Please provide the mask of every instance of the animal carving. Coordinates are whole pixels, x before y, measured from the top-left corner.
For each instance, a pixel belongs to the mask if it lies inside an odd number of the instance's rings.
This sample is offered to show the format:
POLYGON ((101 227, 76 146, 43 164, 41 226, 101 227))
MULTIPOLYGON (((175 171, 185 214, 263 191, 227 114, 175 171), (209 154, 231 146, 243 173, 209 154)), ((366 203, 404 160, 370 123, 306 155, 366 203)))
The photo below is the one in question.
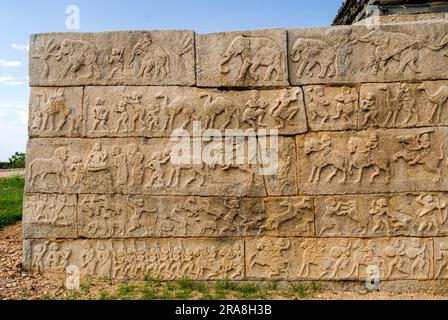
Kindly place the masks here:
POLYGON ((223 131, 234 119, 238 129, 239 127, 239 111, 234 101, 227 98, 219 97, 213 100, 212 96, 209 92, 201 95, 201 98, 205 98, 203 109, 203 113, 205 129, 213 128, 216 117, 224 112, 225 119, 224 123, 221 128, 223 131))
POLYGON ((253 80, 258 80, 259 78, 257 71, 260 66, 267 67, 262 81, 268 81, 272 79, 274 73, 276 73, 275 81, 281 81, 284 79, 283 68, 283 53, 281 47, 272 39, 264 37, 237 36, 231 43, 219 64, 219 71, 223 74, 228 74, 230 70, 227 65, 231 60, 239 57, 243 60, 236 81, 244 81, 248 74, 253 80))
POLYGON ((371 64, 371 74, 376 75, 380 69, 386 72, 387 70, 387 65, 390 61, 394 60, 398 62, 399 66, 395 73, 403 73, 408 66, 413 73, 421 73, 417 65, 417 61, 419 58, 419 51, 422 46, 420 42, 414 39, 409 35, 403 33, 387 32, 380 30, 373 30, 358 39, 360 42, 369 43, 376 47, 374 55, 375 57, 371 64))
POLYGON ((163 124, 162 130, 166 130, 170 131, 173 129, 173 125, 175 118, 179 115, 183 117, 184 121, 180 128, 185 129, 195 116, 195 105, 189 98, 182 96, 175 98, 172 102, 168 103, 168 97, 162 94, 160 94, 155 97, 161 99, 163 99, 161 111, 162 109, 166 115, 164 126, 163 124))
POLYGON ((45 130, 49 124, 50 126, 49 130, 51 131, 55 130, 55 119, 57 115, 60 115, 60 119, 56 129, 59 132, 66 123, 69 116, 71 112, 71 109, 67 107, 65 101, 63 92, 58 93, 50 96, 48 100, 42 105, 43 117, 42 128, 45 130))
POLYGON ((319 78, 323 78, 327 76, 331 77, 336 74, 336 51, 332 46, 321 40, 298 38, 293 47, 291 58, 292 62, 301 62, 298 68, 296 75, 297 79, 304 74, 310 77, 314 77, 313 69, 317 66, 321 67, 318 76, 319 78))
POLYGON ((351 174, 354 167, 358 169, 358 175, 354 183, 360 183, 362 178, 364 168, 373 167, 374 171, 371 176, 369 182, 374 183, 374 178, 384 171, 386 175, 385 181, 388 183, 390 178, 390 160, 388 154, 378 149, 378 138, 375 134, 371 134, 367 141, 357 137, 351 137, 348 142, 348 150, 350 154, 348 165, 348 173, 351 174))
POLYGON ((34 160, 30 163, 29 168, 30 175, 29 179, 31 186, 34 186, 36 180, 39 176, 43 181, 47 175, 52 174, 56 175, 58 182, 58 186, 61 186, 62 178, 68 179, 65 174, 66 167, 65 163, 68 158, 68 149, 65 147, 58 147, 54 152, 53 157, 49 159, 45 159, 39 158, 34 160))
POLYGON ((153 43, 151 36, 148 34, 144 34, 143 39, 138 42, 134 47, 131 55, 131 59, 128 65, 132 70, 133 66, 133 62, 138 55, 141 59, 140 67, 137 73, 137 77, 149 76, 150 77, 154 76, 156 78, 166 78, 170 72, 170 58, 168 53, 164 49, 157 45, 153 43))
POLYGON ((61 78, 65 77, 70 74, 76 77, 76 73, 83 67, 89 69, 88 78, 92 78, 96 72, 98 78, 102 77, 101 71, 98 65, 98 58, 101 52, 94 45, 89 42, 81 40, 65 39, 62 43, 59 50, 56 54, 56 60, 59 61, 61 60, 63 56, 68 56, 68 60, 61 74, 61 78))
POLYGON ((423 165, 424 169, 428 172, 435 174, 434 181, 437 182, 441 179, 441 170, 439 166, 440 161, 444 158, 443 143, 440 144, 440 149, 438 154, 432 150, 431 142, 429 134, 434 130, 429 130, 413 135, 398 136, 399 142, 403 148, 403 150, 398 152, 393 155, 392 160, 397 161, 401 158, 406 161, 410 165, 423 165))
POLYGON ((346 182, 346 160, 345 155, 337 151, 331 150, 331 143, 328 136, 323 136, 321 142, 314 138, 311 138, 305 141, 304 148, 305 155, 309 155, 312 169, 308 182, 313 183, 317 183, 320 179, 320 174, 322 169, 326 167, 332 167, 332 172, 327 176, 326 182, 330 182, 335 175, 340 171, 342 174, 342 178, 339 183, 346 182))
POLYGON ((428 99, 432 105, 432 110, 428 122, 433 123, 436 118, 439 123, 442 122, 442 113, 441 109, 445 103, 448 99, 448 86, 441 86, 439 89, 432 93, 430 93, 425 83, 422 83, 417 89, 425 92, 428 99), (437 113, 437 118, 436 116, 437 113))

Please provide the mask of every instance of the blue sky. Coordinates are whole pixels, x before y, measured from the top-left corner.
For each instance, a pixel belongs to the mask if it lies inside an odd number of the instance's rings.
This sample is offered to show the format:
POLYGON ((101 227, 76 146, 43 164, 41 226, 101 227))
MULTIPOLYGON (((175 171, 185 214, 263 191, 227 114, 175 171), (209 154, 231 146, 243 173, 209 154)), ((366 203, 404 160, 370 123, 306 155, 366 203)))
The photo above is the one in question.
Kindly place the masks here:
POLYGON ((278 27, 294 27, 329 26, 343 0, 187 0, 90 0, 74 1, 52 0, 26 1, 0 0, 0 161, 5 161, 16 151, 25 151, 27 138, 28 80, 28 57, 27 47, 30 34, 45 32, 68 32, 65 25, 67 5, 77 5, 80 10, 80 32, 143 29, 192 29, 200 33, 278 27))

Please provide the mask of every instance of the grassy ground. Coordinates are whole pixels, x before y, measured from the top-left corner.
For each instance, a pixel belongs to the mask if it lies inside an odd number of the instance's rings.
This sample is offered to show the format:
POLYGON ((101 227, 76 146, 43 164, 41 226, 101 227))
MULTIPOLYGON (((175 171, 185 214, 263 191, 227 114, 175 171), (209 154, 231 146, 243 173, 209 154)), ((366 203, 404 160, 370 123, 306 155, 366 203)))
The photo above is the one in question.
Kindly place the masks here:
POLYGON ((14 224, 21 219, 22 215, 23 196, 24 182, 24 178, 19 176, 13 176, 15 177, 4 178, 0 178, 0 229, 4 228, 5 226, 14 224))
MULTIPOLYGON (((80 290, 67 292, 60 298, 77 300, 82 299, 119 300, 155 300, 178 299, 182 300, 187 299, 204 300, 227 299, 248 299, 252 300, 263 299, 310 299, 321 290, 317 284, 311 282, 306 284, 298 283, 286 287, 271 283, 265 285, 227 281, 210 282, 194 281, 187 280, 163 282, 149 277, 142 280, 124 281, 107 281, 99 282, 95 280, 90 281, 86 280, 82 282, 80 290)), ((53 298, 48 295, 47 299, 53 298)))

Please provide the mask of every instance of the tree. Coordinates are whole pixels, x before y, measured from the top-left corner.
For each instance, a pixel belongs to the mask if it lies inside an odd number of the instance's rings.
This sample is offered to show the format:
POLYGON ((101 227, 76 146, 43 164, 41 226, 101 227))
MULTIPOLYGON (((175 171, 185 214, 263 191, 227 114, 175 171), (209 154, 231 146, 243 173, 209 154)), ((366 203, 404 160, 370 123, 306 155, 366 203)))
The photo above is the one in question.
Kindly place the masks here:
POLYGON ((7 167, 11 169, 16 168, 25 168, 25 164, 26 154, 22 152, 14 152, 16 153, 9 158, 9 162, 7 167))

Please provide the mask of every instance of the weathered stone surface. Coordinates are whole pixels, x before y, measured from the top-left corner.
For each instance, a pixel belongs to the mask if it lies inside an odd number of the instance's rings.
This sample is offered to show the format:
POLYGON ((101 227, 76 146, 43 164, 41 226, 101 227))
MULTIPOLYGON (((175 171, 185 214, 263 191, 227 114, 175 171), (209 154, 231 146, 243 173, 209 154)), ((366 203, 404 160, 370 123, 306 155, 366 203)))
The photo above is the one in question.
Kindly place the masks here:
POLYGON ((318 86, 304 86, 306 107, 306 111, 311 130, 315 131, 338 130, 343 130, 356 129, 357 125, 358 103, 358 89, 346 86, 340 87, 333 87, 317 85, 318 86))
POLYGON ((32 238, 77 238, 78 234, 77 223, 77 195, 53 194, 26 194, 24 199, 23 222, 22 220, 24 237, 25 239, 32 238))
POLYGON ((244 276, 244 245, 242 240, 223 238, 218 240, 210 239, 193 239, 172 238, 170 239, 146 239, 106 240, 83 240, 61 241, 31 240, 25 241, 26 252, 28 257, 29 268, 38 272, 43 271, 63 272, 67 266, 74 266, 78 267, 82 275, 93 276, 104 278, 120 278, 150 275, 161 280, 178 280, 186 278, 200 280, 215 280, 226 279, 241 280, 244 276))
POLYGON ((300 279, 321 280, 363 280, 367 278, 366 267, 371 266, 377 266, 380 270, 381 279, 385 280, 408 279, 432 279, 433 269, 433 254, 432 241, 428 239, 416 238, 380 238, 367 240, 343 238, 339 239, 325 239, 309 238, 305 239, 291 238, 277 238, 265 237, 263 238, 253 238, 246 240, 246 271, 248 279, 277 279, 296 280, 300 279))
POLYGON ((68 265, 79 267, 82 275, 110 278, 136 277, 149 274, 160 279, 237 280, 364 281, 377 267, 381 279, 398 287, 433 282, 440 287, 448 277, 448 160, 446 156, 448 116, 445 109, 448 98, 448 22, 417 23, 290 30, 277 29, 195 35, 192 31, 142 31, 95 33, 40 34, 31 37, 30 68, 31 92, 23 227, 24 233, 24 269, 63 272, 68 265))
POLYGON ((31 88, 29 112, 29 124, 28 131, 30 137, 78 137, 82 134, 83 112, 83 87, 58 88, 40 87, 38 88, 31 88))
POLYGON ((422 193, 387 194, 315 197, 316 213, 316 228, 318 236, 333 237, 375 237, 398 236, 446 236, 448 232, 448 207, 448 195, 444 193, 422 193))
POLYGON ((290 135, 302 133, 307 131, 306 118, 302 90, 297 88, 278 90, 219 91, 215 89, 202 89, 182 87, 87 87, 84 99, 86 126, 85 136, 90 137, 136 137, 140 136, 153 137, 168 137, 172 134, 174 129, 182 128, 188 130, 190 134, 201 135, 205 129, 216 129, 221 130, 234 129, 240 129, 246 132, 251 128, 258 134, 273 134, 270 130, 277 129, 279 135, 290 135), (197 131, 192 131, 195 120, 200 126, 197 131))
POLYGON ((298 161, 297 166, 299 172, 298 177, 299 191, 308 194, 344 194, 419 191, 448 191, 445 153, 443 147, 446 143, 447 132, 445 128, 421 128, 416 130, 406 129, 361 131, 357 132, 341 132, 313 133, 297 136, 298 161))
MULTIPOLYGON (((297 170, 296 165, 297 161, 295 143, 294 138, 290 137, 278 137, 278 146, 277 150, 269 149, 272 153, 273 150, 276 154, 276 158, 270 158, 269 161, 264 161, 264 163, 269 163, 269 165, 263 165, 263 168, 272 170, 272 174, 267 172, 263 174, 268 196, 294 195, 298 195, 297 184, 297 170)), ((272 144, 272 137, 271 140, 267 142, 272 144)), ((260 137, 259 142, 264 138, 260 137)), ((258 144, 262 146, 264 144, 258 144)), ((272 154, 268 155, 272 157, 272 154)))
POLYGON ((30 86, 58 86, 91 85, 182 85, 191 86, 195 84, 195 64, 194 33, 190 31, 128 31, 124 32, 86 33, 53 33, 32 35, 30 41, 30 86))
POLYGON ((436 279, 448 279, 448 238, 434 238, 434 275, 436 279))
POLYGON ((110 195, 112 196, 89 194, 91 195, 80 195, 78 206, 79 215, 78 219, 80 236, 87 238, 132 238, 155 237, 163 238, 178 237, 221 237, 226 236, 239 237, 247 235, 258 235, 265 218, 265 209, 261 198, 207 197, 199 197, 165 196, 159 197, 135 195, 110 195))
POLYGON ((301 236, 303 237, 315 235, 314 228, 314 210, 313 199, 310 197, 278 197, 274 198, 265 198, 266 218, 263 222, 260 229, 262 235, 277 236, 301 236))
POLYGON ((419 83, 388 83, 365 84, 361 86, 360 99, 360 108, 358 120, 358 127, 361 129, 372 127, 400 127, 445 126, 448 122, 448 115, 443 105, 448 98, 448 81, 427 81, 419 83))
POLYGON ((371 29, 361 26, 345 26, 329 28, 288 29, 288 52, 290 80, 292 85, 298 85, 328 83, 348 83, 435 80, 446 78, 446 50, 448 30, 448 23, 416 23, 412 24, 384 25, 371 29))
POLYGON ((266 30, 261 30, 238 32, 215 33, 196 36, 197 72, 197 82, 198 86, 212 87, 245 87, 249 86, 253 87, 266 86, 284 86, 289 84, 287 66, 287 58, 286 31, 282 29, 268 29, 266 30))
MULTIPOLYGON (((258 165, 252 164, 245 160, 243 164, 237 164, 236 159, 237 151, 228 154, 234 157, 231 164, 212 164, 208 165, 203 162, 194 163, 192 158, 188 164, 175 164, 171 159, 175 153, 174 144, 168 139, 150 139, 123 138, 117 139, 105 138, 92 140, 78 139, 33 139, 29 141, 26 170, 27 180, 26 188, 27 192, 76 193, 98 193, 102 194, 123 193, 127 194, 176 195, 237 196, 262 196, 266 195, 263 178, 259 173, 258 165)), ((195 139, 189 144, 193 150, 195 139)))

